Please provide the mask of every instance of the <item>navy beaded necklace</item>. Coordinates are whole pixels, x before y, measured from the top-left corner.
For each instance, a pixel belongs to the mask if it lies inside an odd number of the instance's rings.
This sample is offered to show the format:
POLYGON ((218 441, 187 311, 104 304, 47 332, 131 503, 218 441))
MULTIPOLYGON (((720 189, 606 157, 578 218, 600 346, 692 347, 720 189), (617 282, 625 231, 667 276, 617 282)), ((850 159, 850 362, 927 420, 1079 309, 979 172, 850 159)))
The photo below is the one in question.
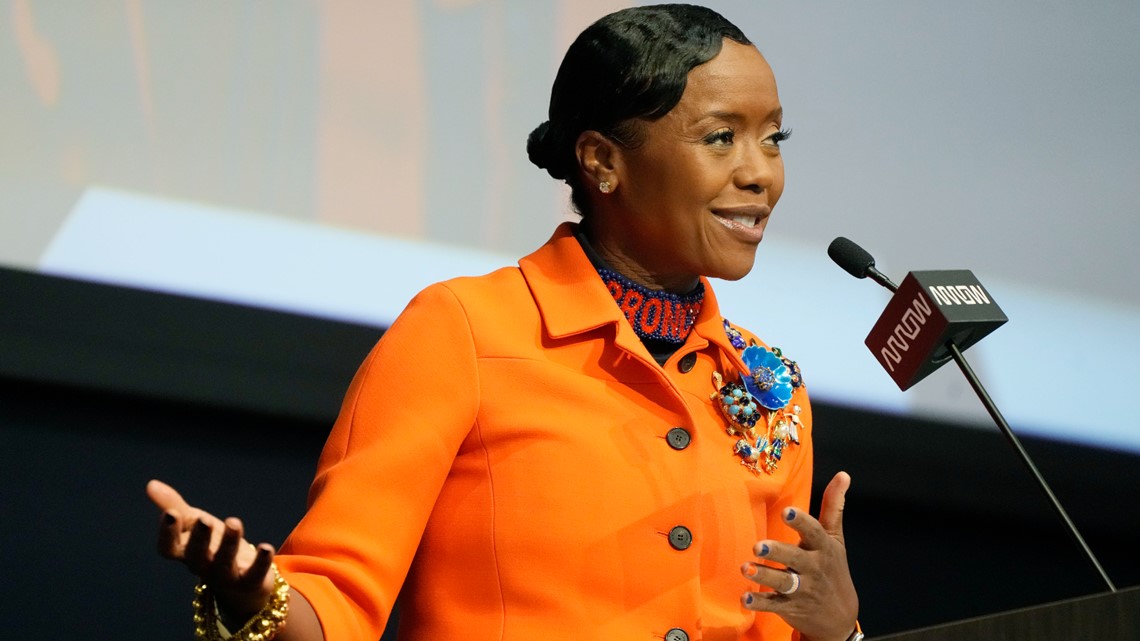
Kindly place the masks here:
POLYGON ((612 296, 638 336, 645 342, 661 342, 674 347, 684 344, 701 309, 704 293, 703 283, 699 283, 691 292, 681 295, 648 288, 608 268, 598 268, 598 272, 612 296))
POLYGON ((583 224, 575 230, 575 237, 617 304, 638 336, 657 362, 662 364, 685 342, 700 311, 704 294, 704 286, 700 281, 690 293, 681 295, 651 289, 639 284, 609 267, 590 243, 583 224))

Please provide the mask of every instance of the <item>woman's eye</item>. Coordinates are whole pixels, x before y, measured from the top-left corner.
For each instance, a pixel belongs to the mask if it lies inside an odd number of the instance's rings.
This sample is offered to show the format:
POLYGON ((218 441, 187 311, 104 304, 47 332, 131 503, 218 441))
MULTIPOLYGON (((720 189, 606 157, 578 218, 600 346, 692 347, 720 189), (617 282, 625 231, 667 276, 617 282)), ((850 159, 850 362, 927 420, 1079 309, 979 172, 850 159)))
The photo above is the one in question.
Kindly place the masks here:
POLYGON ((792 133, 790 129, 782 129, 765 139, 765 144, 775 147, 779 147, 781 143, 789 138, 792 133))
POLYGON ((720 145, 731 145, 734 139, 735 133, 732 129, 723 129, 712 133, 705 138, 705 142, 709 144, 720 145))

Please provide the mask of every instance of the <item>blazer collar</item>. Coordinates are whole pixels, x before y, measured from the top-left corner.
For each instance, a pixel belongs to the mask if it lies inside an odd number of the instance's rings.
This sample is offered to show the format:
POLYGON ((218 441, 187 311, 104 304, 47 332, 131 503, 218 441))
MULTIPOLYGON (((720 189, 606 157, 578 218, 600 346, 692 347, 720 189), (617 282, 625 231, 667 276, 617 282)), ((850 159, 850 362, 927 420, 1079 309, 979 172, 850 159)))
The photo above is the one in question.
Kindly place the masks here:
MULTIPOLYGON (((647 354, 640 340, 622 314, 575 236, 576 223, 565 222, 558 226, 550 240, 535 252, 519 260, 519 266, 539 310, 547 335, 557 339, 591 331, 609 325, 616 327, 615 343, 626 351, 647 354)), ((705 292, 701 311, 683 350, 702 349, 712 342, 739 367, 744 367, 737 350, 732 347, 725 332, 716 299, 709 282, 702 276, 705 292)))
POLYGON ((623 316, 575 236, 577 224, 565 222, 558 226, 550 240, 535 252, 519 260, 519 266, 540 312, 547 334, 555 339, 593 330, 609 324, 620 324, 623 316))

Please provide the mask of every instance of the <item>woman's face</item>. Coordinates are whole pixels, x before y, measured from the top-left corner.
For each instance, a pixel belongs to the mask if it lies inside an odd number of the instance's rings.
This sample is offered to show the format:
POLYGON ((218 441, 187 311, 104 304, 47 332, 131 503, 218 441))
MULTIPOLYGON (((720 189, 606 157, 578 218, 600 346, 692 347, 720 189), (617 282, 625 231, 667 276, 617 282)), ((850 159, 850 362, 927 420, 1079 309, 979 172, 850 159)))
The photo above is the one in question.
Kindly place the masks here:
POLYGON ((643 123, 644 143, 634 148, 614 147, 612 164, 616 185, 613 194, 598 194, 590 223, 596 249, 613 267, 645 285, 677 291, 690 290, 699 275, 735 280, 744 277, 751 269, 769 216, 784 188, 784 172, 780 149, 782 114, 773 72, 756 48, 727 40, 716 58, 691 70, 680 102, 660 120, 643 123))

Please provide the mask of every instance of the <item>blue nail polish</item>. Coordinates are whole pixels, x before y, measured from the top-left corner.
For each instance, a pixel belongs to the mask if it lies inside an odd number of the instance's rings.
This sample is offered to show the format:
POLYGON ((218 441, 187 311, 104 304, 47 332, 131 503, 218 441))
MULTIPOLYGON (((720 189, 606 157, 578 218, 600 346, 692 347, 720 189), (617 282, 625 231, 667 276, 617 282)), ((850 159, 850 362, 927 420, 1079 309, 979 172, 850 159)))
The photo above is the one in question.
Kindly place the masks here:
POLYGON ((749 593, 745 595, 745 603, 750 605, 753 601, 753 594, 749 593))
POLYGON ((790 522, 794 520, 796 515, 796 513, 794 509, 789 509, 786 518, 786 520, 790 522))
POLYGON ((767 556, 769 552, 769 546, 766 544, 762 544, 761 547, 759 556, 767 556))

